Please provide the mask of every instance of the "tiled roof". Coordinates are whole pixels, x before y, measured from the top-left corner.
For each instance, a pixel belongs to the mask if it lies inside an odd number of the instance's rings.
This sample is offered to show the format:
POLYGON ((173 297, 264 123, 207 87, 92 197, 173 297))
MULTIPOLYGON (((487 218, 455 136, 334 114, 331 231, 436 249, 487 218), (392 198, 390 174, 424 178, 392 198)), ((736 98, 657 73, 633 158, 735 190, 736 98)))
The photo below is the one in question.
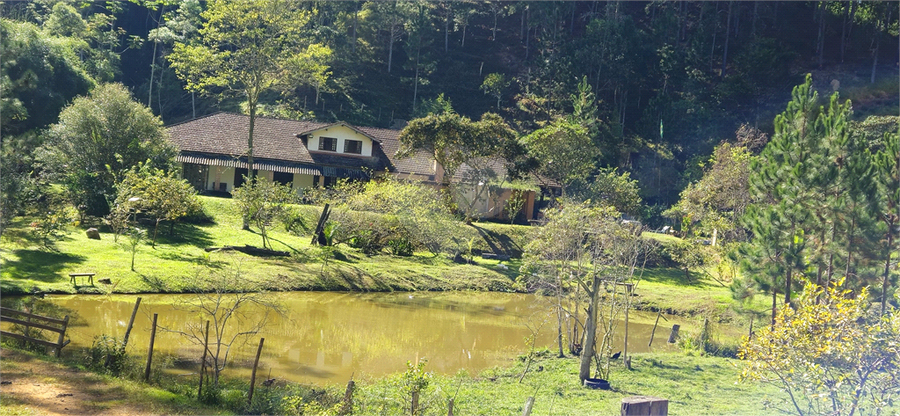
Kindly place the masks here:
MULTIPOLYGON (((395 156, 399 148, 399 130, 354 126, 344 123, 328 123, 277 119, 257 116, 254 128, 254 158, 277 160, 297 163, 371 170, 434 175, 432 157, 425 152, 417 152, 409 157, 400 159, 395 156), (376 141, 373 148, 373 157, 359 157, 315 152, 310 153, 296 136, 336 124, 342 124, 369 136, 376 141)), ((246 115, 221 112, 168 127, 171 140, 182 153, 197 153, 235 157, 246 156, 249 119, 246 115)))

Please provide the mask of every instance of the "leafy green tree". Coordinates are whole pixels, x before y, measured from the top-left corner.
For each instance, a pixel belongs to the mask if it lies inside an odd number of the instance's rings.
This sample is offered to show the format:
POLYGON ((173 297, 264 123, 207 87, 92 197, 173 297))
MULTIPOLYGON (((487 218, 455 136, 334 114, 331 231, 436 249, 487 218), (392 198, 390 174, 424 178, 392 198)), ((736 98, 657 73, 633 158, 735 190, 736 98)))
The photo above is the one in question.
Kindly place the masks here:
POLYGON ((51 34, 55 36, 81 38, 85 35, 88 29, 88 25, 77 10, 67 2, 59 2, 53 6, 51 14, 44 24, 45 29, 51 34))
MULTIPOLYGON (((535 271, 538 279, 549 279, 560 297, 568 285, 575 285, 588 300, 587 315, 584 322, 584 340, 578 377, 583 381, 591 376, 591 364, 595 357, 600 357, 596 364, 598 377, 608 379, 614 331, 619 314, 628 306, 628 297, 614 288, 623 283, 634 283, 634 273, 642 267, 642 260, 650 248, 648 241, 641 238, 641 228, 619 221, 620 214, 611 207, 593 207, 586 204, 566 201, 559 207, 545 212, 546 223, 534 231, 536 236, 526 248, 526 269, 535 271)), ((561 334, 558 338, 561 347, 561 334)))
MULTIPOLYGON (((247 154, 248 163, 252 168, 254 128, 260 98, 263 93, 281 87, 291 78, 286 75, 308 56, 322 54, 322 47, 311 48, 301 29, 309 23, 310 13, 296 3, 270 0, 266 1, 233 1, 217 0, 209 3, 208 7, 201 15, 204 22, 196 42, 177 42, 168 58, 179 77, 185 81, 189 90, 200 91, 222 97, 239 96, 246 100, 249 122, 247 154)), ((251 168, 250 179, 254 176, 251 168)), ((308 69, 301 65, 301 70, 308 69)))
POLYGON ((534 132, 521 139, 529 154, 537 160, 540 165, 537 169, 537 173, 563 186, 563 191, 575 181, 584 179, 594 167, 594 161, 599 152, 593 143, 586 128, 563 118, 558 118, 549 125, 534 132))
POLYGON ((702 230, 708 235, 712 235, 714 240, 727 237, 731 240, 741 240, 743 228, 739 222, 747 206, 751 202, 748 179, 750 174, 751 153, 744 147, 722 142, 715 150, 709 161, 709 167, 700 180, 687 186, 681 193, 681 197, 678 203, 664 214, 668 216, 686 218, 688 223, 699 223, 702 230))
POLYGON ((635 216, 639 214, 642 202, 640 195, 640 189, 637 181, 631 178, 629 172, 620 172, 615 168, 601 168, 597 174, 588 180, 589 184, 582 190, 578 192, 580 199, 590 200, 598 204, 611 206, 621 213, 635 216))
MULTIPOLYGON (((202 208, 195 189, 186 181, 178 177, 175 171, 168 172, 145 165, 141 165, 133 167, 124 174, 122 179, 117 185, 116 211, 125 208, 129 210, 138 210, 156 219, 151 246, 155 246, 159 225, 163 221, 170 221, 170 235, 174 228, 175 222, 183 217, 201 212, 202 208)), ((112 213, 110 215, 116 216, 118 214, 112 213)))
POLYGON ((515 145, 515 133, 500 116, 492 113, 484 113, 480 120, 474 122, 467 117, 451 112, 440 114, 434 114, 411 121, 401 132, 399 138, 401 144, 400 157, 412 154, 416 150, 424 150, 430 153, 445 171, 445 180, 449 180, 461 165, 479 157, 505 156, 515 145))
POLYGON ((135 260, 137 249, 142 241, 146 238, 146 230, 133 226, 127 229, 127 234, 128 238, 127 245, 131 253, 131 260, 130 267, 131 271, 135 271, 135 260))
POLYGON ((88 75, 74 51, 83 41, 72 38, 49 36, 32 24, 0 19, 0 95, 0 136, 7 138, 35 129, 44 128, 56 121, 61 110, 76 96, 86 94, 95 85, 92 77, 88 75))
POLYGON ((243 217, 254 223, 257 227, 262 238, 264 248, 272 248, 268 238, 268 225, 287 212, 288 205, 296 201, 297 197, 290 187, 261 177, 250 180, 232 193, 238 209, 243 217))
POLYGON ((110 211, 109 203, 116 195, 116 178, 135 165, 144 162, 155 168, 162 169, 170 168, 176 151, 168 141, 160 119, 147 108, 134 100, 128 90, 120 84, 103 84, 94 89, 89 96, 77 98, 61 112, 58 123, 51 126, 49 137, 41 156, 46 168, 64 183, 71 199, 80 210, 92 215, 103 216, 110 211))
POLYGON ((823 287, 807 281, 794 306, 784 305, 779 311, 773 327, 760 329, 742 344, 739 356, 746 362, 741 378, 773 385, 785 393, 789 409, 781 409, 800 415, 828 414, 833 415, 852 415, 858 412, 878 414, 891 403, 891 398, 900 393, 900 381, 897 377, 896 369, 900 362, 897 352, 900 345, 900 314, 895 309, 880 319, 866 313, 869 305, 868 292, 866 288, 855 294, 843 287, 844 279, 837 279, 829 286, 823 287))
POLYGON ((497 99, 496 108, 498 112, 500 109, 501 99, 506 89, 509 87, 510 83, 503 74, 497 73, 491 73, 486 76, 480 88, 487 95, 491 95, 497 99))

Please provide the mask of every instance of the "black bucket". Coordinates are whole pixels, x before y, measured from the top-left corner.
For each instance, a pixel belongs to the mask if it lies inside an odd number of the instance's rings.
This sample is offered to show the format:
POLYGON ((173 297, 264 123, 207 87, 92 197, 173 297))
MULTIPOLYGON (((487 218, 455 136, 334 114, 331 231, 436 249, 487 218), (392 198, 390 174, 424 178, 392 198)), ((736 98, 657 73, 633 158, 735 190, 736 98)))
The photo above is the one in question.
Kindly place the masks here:
POLYGON ((588 378, 584 380, 583 385, 586 387, 593 389, 609 390, 611 389, 609 381, 603 379, 595 378, 588 378))

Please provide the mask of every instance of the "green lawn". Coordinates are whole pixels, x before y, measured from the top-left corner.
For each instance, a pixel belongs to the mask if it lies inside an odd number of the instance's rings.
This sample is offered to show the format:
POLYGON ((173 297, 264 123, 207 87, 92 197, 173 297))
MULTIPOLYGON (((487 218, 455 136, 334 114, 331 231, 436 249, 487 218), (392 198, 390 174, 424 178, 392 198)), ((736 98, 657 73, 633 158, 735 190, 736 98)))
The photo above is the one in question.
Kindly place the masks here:
MULTIPOLYGON (((410 257, 383 255, 368 256, 344 244, 337 246, 335 258, 325 258, 322 248, 310 245, 310 235, 295 235, 285 231, 281 224, 274 224, 269 233, 274 249, 292 253, 289 257, 258 257, 236 252, 206 252, 203 248, 230 245, 261 245, 262 239, 255 231, 241 230, 241 220, 232 207, 232 199, 201 196, 206 212, 213 216, 214 223, 201 225, 177 224, 171 236, 165 223, 160 229, 156 246, 151 248, 148 241, 138 247, 134 271, 130 270, 131 256, 126 237, 119 236, 118 243, 106 227, 101 227, 101 241, 88 239, 83 231, 90 225, 70 227, 67 233, 47 247, 42 246, 29 231, 30 218, 18 218, 4 233, 0 245, 0 289, 5 295, 35 291, 57 293, 164 293, 196 290, 196 277, 201 269, 240 267, 243 281, 250 282, 266 281, 276 290, 478 290, 511 291, 521 263, 518 259, 500 262, 476 257, 473 265, 455 264, 445 257, 423 252, 410 257), (80 277, 76 285, 71 284, 68 273, 96 272, 94 286, 86 285, 80 277), (110 279, 110 284, 99 283, 98 279, 110 279)), ((744 306, 736 306, 727 287, 711 278, 712 274, 693 272, 690 281, 677 269, 655 268, 644 271, 635 292, 635 307, 686 315, 706 315, 718 320, 740 320, 746 310, 762 313, 767 309, 762 296, 744 306)), ((477 250, 519 253, 525 244, 530 227, 493 223, 475 223, 468 227, 477 250)), ((312 206, 300 206, 307 223, 314 223, 321 208, 312 206)), ((671 235, 645 233, 664 244, 679 240, 671 235)))
MULTIPOLYGON (((201 197, 207 212, 213 215, 216 223, 203 225, 177 224, 174 235, 168 235, 168 226, 161 226, 156 247, 149 246, 149 241, 139 246, 135 258, 135 271, 130 270, 131 254, 124 236, 115 243, 113 234, 101 226, 101 241, 88 239, 83 231, 88 226, 71 227, 66 235, 44 248, 28 231, 29 218, 19 218, 4 233, 0 248, 1 266, 0 287, 5 295, 33 291, 64 293, 160 293, 194 290, 194 278, 200 268, 209 265, 216 267, 239 264, 244 278, 249 282, 276 277, 279 289, 306 290, 455 290, 466 289, 511 291, 515 270, 496 268, 498 262, 478 259, 476 265, 458 265, 440 256, 417 252, 412 258, 383 255, 369 257, 343 244, 338 246, 336 256, 323 264, 323 252, 318 246, 311 246, 309 235, 298 236, 287 232, 279 225, 273 227, 269 234, 274 249, 288 251, 292 256, 264 258, 233 252, 206 252, 203 248, 230 245, 262 245, 262 238, 254 231, 241 230, 241 218, 231 209, 231 199, 201 197), (76 286, 71 284, 67 273, 95 272, 95 286, 87 286, 79 279, 76 286), (111 284, 99 284, 97 279, 111 279, 111 284)), ((518 245, 509 234, 524 234, 518 226, 495 224, 477 224, 472 227, 472 235, 483 235, 481 245, 487 249, 491 247, 516 249, 518 245)))
MULTIPOLYGON (((429 409, 426 414, 447 414, 447 400, 455 395, 454 414, 479 415, 508 415, 521 414, 523 405, 529 396, 536 397, 532 415, 608 415, 619 414, 622 398, 639 395, 662 397, 669 401, 669 415, 754 415, 779 413, 773 409, 766 409, 765 402, 779 402, 781 396, 777 389, 767 385, 738 382, 742 362, 733 359, 693 356, 678 354, 650 353, 632 355, 632 370, 625 369, 621 359, 614 363, 610 378, 612 391, 585 389, 578 384, 578 359, 547 357, 536 360, 521 384, 519 380, 525 365, 518 360, 506 367, 489 370, 477 375, 435 376, 422 401, 429 409)), ((361 414, 379 414, 386 409, 390 415, 400 411, 404 398, 395 392, 399 377, 357 382, 360 389, 356 398, 361 414)))

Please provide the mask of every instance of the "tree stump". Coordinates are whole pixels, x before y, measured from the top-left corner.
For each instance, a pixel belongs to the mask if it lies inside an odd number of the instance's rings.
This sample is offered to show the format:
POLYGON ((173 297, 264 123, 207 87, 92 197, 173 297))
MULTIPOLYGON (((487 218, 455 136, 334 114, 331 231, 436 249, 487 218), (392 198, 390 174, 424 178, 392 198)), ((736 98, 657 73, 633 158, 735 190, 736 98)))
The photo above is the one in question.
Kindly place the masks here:
POLYGON ((622 399, 621 412, 621 416, 668 416, 668 400, 661 398, 649 396, 633 396, 622 399))

